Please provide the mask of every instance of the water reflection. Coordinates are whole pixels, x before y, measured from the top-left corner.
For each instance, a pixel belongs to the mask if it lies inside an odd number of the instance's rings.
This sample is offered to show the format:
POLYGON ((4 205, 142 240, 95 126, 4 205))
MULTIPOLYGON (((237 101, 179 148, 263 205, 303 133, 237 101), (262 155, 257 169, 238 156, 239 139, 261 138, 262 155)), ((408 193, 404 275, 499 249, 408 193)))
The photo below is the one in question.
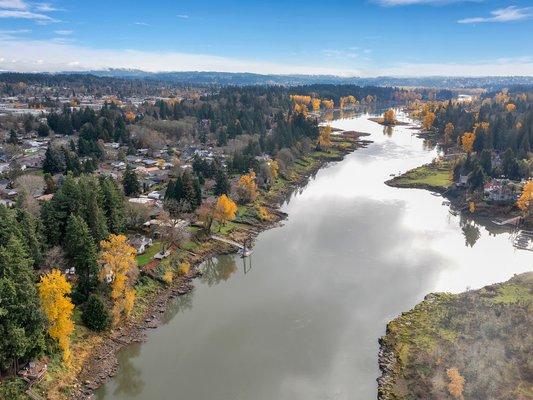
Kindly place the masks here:
POLYGON ((237 269, 235 255, 224 255, 216 258, 210 259, 204 262, 200 267, 202 274, 201 281, 209 286, 217 285, 222 281, 227 281, 230 277, 237 269))
POLYGON ((116 390, 120 380, 139 380, 144 383, 137 397, 145 399, 290 400, 326 399, 367 400, 376 397, 378 337, 382 335, 388 320, 411 307, 432 291, 460 291, 507 279, 513 274, 531 269, 531 260, 525 252, 515 251, 510 243, 511 233, 485 220, 451 214, 440 198, 422 190, 395 189, 384 185, 390 174, 401 172, 430 161, 437 153, 435 148, 428 149, 414 131, 405 126, 394 126, 391 136, 384 135, 382 126, 361 117, 333 121, 336 128, 370 133, 373 144, 322 170, 304 187, 294 192, 282 209, 290 215, 283 226, 262 233, 256 241, 252 260, 233 256, 223 256, 204 265, 204 276, 196 282, 195 291, 179 298, 167 313, 168 323, 149 333, 149 339, 130 360, 140 373, 122 367, 130 348, 121 355, 119 375, 99 392, 100 399, 128 399, 134 397, 116 390))
POLYGON ((141 344, 132 344, 127 354, 123 357, 119 357, 120 367, 122 372, 116 376, 116 385, 113 391, 113 395, 119 397, 135 397, 141 393, 142 393, 145 383, 140 368, 136 367, 133 361, 135 359, 139 356, 141 344))

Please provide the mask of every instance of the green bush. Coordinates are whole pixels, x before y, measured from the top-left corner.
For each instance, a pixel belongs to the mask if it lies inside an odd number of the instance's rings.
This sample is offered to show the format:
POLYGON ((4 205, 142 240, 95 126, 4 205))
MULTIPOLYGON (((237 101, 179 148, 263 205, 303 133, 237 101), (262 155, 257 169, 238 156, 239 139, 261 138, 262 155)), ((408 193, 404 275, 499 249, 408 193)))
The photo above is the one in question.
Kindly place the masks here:
POLYGON ((94 331, 104 331, 109 327, 110 323, 110 316, 103 301, 99 296, 92 294, 89 298, 85 309, 82 316, 82 319, 85 325, 90 329, 94 331))

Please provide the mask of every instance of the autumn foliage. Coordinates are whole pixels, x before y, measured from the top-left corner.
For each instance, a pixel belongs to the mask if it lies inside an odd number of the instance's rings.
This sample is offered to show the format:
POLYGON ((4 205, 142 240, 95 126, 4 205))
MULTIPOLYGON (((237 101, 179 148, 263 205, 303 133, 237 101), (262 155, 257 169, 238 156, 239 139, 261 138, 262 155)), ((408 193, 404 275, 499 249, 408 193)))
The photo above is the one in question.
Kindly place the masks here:
POLYGON ((395 115, 395 111, 393 109, 389 109, 384 113, 383 118, 383 123, 386 124, 394 124, 396 119, 395 115))
POLYGON ((124 235, 116 235, 112 234, 105 240, 100 243, 101 248, 100 263, 102 267, 100 274, 100 280, 111 280, 111 298, 113 302, 113 317, 115 324, 118 323, 122 315, 129 316, 133 307, 135 298, 135 289, 133 288, 137 275, 137 266, 135 258, 136 250, 128 244, 124 235))
POLYGON ((74 329, 74 325, 72 317, 74 306, 70 298, 70 294, 72 289, 70 284, 59 270, 54 269, 49 273, 43 276, 38 284, 38 289, 43 311, 47 318, 49 326, 48 331, 50 337, 58 342, 60 348, 63 352, 63 360, 68 363, 71 359, 70 344, 70 336, 74 329))
POLYGON ((423 118, 422 127, 426 131, 431 129, 433 125, 433 123, 436 117, 434 113, 432 112, 427 112, 423 118))
POLYGON ((240 202, 245 204, 253 201, 257 198, 258 189, 256 181, 256 175, 254 171, 250 171, 248 174, 242 175, 239 179, 237 183, 237 193, 240 202))
POLYGON ((465 380, 460 374, 457 368, 451 368, 446 370, 447 375, 450 380, 447 387, 449 392, 454 398, 463 399, 463 392, 465 380))
POLYGON ((227 195, 223 194, 217 200, 214 211, 214 219, 218 221, 222 226, 228 221, 235 219, 236 214, 237 210, 237 206, 227 195))
POLYGON ((332 130, 331 126, 325 126, 320 129, 320 132, 318 140, 318 148, 321 150, 326 150, 330 148, 332 144, 331 139, 331 134, 332 130))
POLYGON ((473 151, 473 147, 475 139, 475 134, 472 132, 466 132, 462 135, 461 139, 461 143, 462 147, 465 152, 470 153, 473 151))
POLYGON ((518 199, 516 203, 519 209, 527 213, 529 213, 533 205, 533 180, 528 180, 523 187, 521 196, 518 199))

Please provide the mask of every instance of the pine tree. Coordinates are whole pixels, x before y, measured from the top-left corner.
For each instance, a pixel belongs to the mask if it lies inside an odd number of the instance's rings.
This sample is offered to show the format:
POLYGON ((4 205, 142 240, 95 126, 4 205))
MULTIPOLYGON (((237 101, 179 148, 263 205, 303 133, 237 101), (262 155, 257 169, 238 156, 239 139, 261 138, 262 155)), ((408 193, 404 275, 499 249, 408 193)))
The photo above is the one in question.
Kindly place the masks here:
POLYGON ((84 175, 78 181, 83 206, 79 214, 82 215, 90 230, 96 244, 105 239, 109 234, 107 226, 107 222, 105 214, 102 208, 103 206, 103 197, 100 191, 100 186, 97 180, 94 176, 84 175))
POLYGON ((103 301, 98 295, 92 294, 89 298, 82 316, 82 319, 86 327, 94 331, 102 331, 106 330, 109 326, 111 321, 110 316, 103 301))
POLYGON ((124 199, 121 191, 114 180, 106 178, 100 180, 100 185, 103 198, 103 207, 107 220, 109 232, 117 234, 121 232, 124 228, 124 199))
POLYGON ((98 283, 98 275, 99 271, 97 261, 97 250, 86 223, 81 217, 71 214, 68 220, 65 242, 65 248, 67 255, 76 269, 76 272, 79 278, 76 292, 78 299, 83 300, 95 289, 98 283))
POLYGON ((141 191, 140 184, 137 177, 136 173, 129 164, 126 168, 123 179, 124 192, 126 196, 137 196, 141 191))
POLYGON ((219 196, 223 194, 229 194, 230 192, 230 184, 227 176, 224 170, 220 168, 217 172, 215 179, 216 182, 214 190, 215 195, 219 196))
POLYGON ((0 370, 12 369, 18 370, 19 361, 26 361, 40 354, 45 349, 44 332, 44 318, 39 305, 39 301, 34 283, 34 276, 31 266, 33 262, 27 253, 21 241, 17 237, 12 237, 6 242, 0 242, 0 370))
POLYGON ((62 172, 64 169, 63 161, 60 153, 56 148, 49 144, 45 153, 45 158, 43 162, 43 171, 46 173, 54 174, 62 172))

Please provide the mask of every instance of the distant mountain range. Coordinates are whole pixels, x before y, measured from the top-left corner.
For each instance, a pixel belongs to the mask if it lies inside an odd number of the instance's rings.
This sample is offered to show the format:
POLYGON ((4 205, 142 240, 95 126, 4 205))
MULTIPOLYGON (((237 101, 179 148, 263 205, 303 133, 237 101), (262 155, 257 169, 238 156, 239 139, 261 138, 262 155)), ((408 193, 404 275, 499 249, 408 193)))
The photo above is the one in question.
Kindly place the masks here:
POLYGON ((263 85, 267 84, 286 85, 331 84, 352 84, 362 86, 407 86, 445 88, 476 88, 497 89, 502 87, 518 85, 533 85, 533 76, 512 76, 506 77, 498 76, 476 77, 449 77, 443 76, 421 77, 374 77, 370 78, 354 77, 343 77, 331 75, 267 75, 250 73, 211 72, 195 71, 173 72, 148 72, 140 70, 122 69, 108 69, 110 70, 85 71, 96 76, 107 77, 145 79, 195 85, 263 85))
POLYGON ((20 73, 6 72, 0 73, 0 81, 10 81, 18 79, 36 80, 49 78, 55 80, 64 78, 73 79, 89 75, 95 77, 114 79, 131 79, 141 81, 148 81, 178 85, 204 86, 249 85, 276 85, 291 86, 325 84, 392 87, 420 87, 442 89, 465 89, 482 88, 491 91, 506 87, 521 86, 533 87, 533 76, 509 76, 459 77, 436 76, 422 77, 390 77, 386 76, 366 78, 360 77, 345 77, 330 75, 285 75, 246 73, 191 71, 175 72, 149 72, 132 69, 109 69, 105 70, 73 71, 57 73, 20 73))

